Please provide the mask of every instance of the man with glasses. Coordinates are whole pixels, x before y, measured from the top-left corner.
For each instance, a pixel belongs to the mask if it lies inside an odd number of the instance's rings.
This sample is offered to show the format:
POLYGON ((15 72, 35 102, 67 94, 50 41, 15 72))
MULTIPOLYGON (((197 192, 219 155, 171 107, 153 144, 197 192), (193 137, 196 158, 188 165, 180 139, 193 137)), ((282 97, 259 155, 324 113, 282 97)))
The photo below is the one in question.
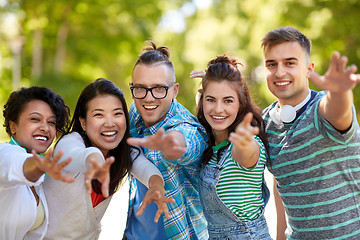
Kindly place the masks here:
POLYGON ((175 82, 175 74, 173 65, 169 58, 168 47, 158 47, 151 41, 151 46, 141 55, 134 66, 130 86, 134 102, 130 108, 130 131, 132 138, 128 139, 128 143, 132 145, 141 145, 147 158, 153 162, 160 170, 164 178, 166 195, 175 199, 175 203, 168 203, 170 219, 163 218, 162 214, 157 222, 160 213, 154 203, 149 204, 143 213, 142 210, 137 214, 147 189, 147 188, 134 178, 130 177, 130 198, 127 224, 124 235, 124 239, 134 240, 139 239, 153 240, 172 239, 208 239, 206 221, 201 208, 198 192, 195 188, 198 182, 198 175, 202 154, 206 146, 206 134, 204 129, 193 115, 175 100, 179 89, 179 84, 175 82))

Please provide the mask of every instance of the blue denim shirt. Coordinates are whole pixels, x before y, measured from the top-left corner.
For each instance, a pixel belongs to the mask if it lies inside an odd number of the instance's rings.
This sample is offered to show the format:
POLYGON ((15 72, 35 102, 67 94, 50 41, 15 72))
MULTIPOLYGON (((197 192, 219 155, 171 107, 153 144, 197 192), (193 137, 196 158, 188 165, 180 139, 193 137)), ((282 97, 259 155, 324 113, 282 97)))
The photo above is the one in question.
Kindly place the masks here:
POLYGON ((147 158, 153 162, 159 169, 163 176, 165 184, 166 196, 171 197, 175 199, 175 203, 168 204, 171 219, 161 218, 157 224, 153 221, 157 208, 155 204, 147 208, 142 215, 138 217, 135 215, 142 201, 147 189, 132 177, 130 177, 130 191, 129 214, 125 234, 128 239, 146 239, 208 239, 207 226, 200 202, 197 188, 202 154, 206 147, 207 138, 205 130, 191 113, 175 100, 174 100, 164 120, 146 129, 143 121, 133 103, 130 108, 130 132, 132 137, 142 137, 149 136, 156 133, 159 128, 164 128, 166 132, 170 130, 178 130, 184 135, 187 147, 187 151, 177 161, 170 161, 164 158, 161 152, 144 148, 144 152, 147 158))

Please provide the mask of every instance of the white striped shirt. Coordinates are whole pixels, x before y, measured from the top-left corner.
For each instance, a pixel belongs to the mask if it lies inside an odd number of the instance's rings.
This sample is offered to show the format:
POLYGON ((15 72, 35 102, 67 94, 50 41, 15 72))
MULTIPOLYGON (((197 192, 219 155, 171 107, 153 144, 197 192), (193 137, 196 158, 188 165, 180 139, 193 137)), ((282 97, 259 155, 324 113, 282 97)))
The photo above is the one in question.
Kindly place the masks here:
MULTIPOLYGON (((255 167, 250 169, 243 167, 235 161, 233 159, 231 152, 233 145, 226 149, 226 158, 222 167, 222 170, 216 188, 218 194, 223 203, 243 222, 251 221, 256 219, 261 215, 264 208, 264 201, 262 197, 262 186, 263 174, 266 162, 266 153, 264 145, 259 137, 255 136, 255 140, 259 143, 260 149, 260 153, 258 161, 255 167)), ((226 140, 222 143, 213 147, 213 154, 212 158, 209 162, 209 166, 214 166, 218 163, 216 159, 218 150, 222 147, 228 144, 228 140, 226 140)))

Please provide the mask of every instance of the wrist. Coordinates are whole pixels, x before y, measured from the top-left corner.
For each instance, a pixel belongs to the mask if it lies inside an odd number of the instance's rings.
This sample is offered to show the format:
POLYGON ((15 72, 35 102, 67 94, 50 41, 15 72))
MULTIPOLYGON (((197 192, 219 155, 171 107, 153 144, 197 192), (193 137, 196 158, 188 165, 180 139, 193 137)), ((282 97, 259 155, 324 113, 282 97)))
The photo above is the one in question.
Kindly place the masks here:
POLYGON ((149 184, 149 188, 164 188, 164 182, 162 177, 158 175, 152 175, 149 179, 148 186, 149 184))
POLYGON ((36 163, 36 159, 34 157, 30 157, 25 160, 23 167, 23 173, 24 175, 29 181, 36 182, 45 172, 40 169, 36 163))

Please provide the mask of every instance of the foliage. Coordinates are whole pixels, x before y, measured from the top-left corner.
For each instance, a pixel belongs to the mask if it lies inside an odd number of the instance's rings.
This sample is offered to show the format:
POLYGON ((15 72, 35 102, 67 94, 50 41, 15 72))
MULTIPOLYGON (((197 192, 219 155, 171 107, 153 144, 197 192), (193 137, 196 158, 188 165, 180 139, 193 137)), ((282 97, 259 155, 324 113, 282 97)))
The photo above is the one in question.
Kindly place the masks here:
MULTIPOLYGON (((208 60, 228 52, 241 59, 245 66, 243 72, 259 105, 264 108, 275 99, 268 91, 264 80, 261 41, 264 34, 271 29, 286 25, 297 27, 313 41, 312 59, 316 64, 316 70, 322 74, 326 71, 332 51, 338 50, 349 58, 349 62, 360 66, 360 38, 358 16, 360 2, 356 0, 331 1, 317 0, 255 0, 249 1, 227 0, 164 0, 154 1, 136 0, 128 1, 106 0, 73 1, 65 0, 30 1, 7 0, 0 9, 0 57, 0 100, 3 104, 11 91, 13 71, 13 52, 10 47, 15 40, 20 40, 23 44, 21 55, 21 86, 37 85, 48 86, 63 96, 72 109, 80 92, 85 85, 102 76, 113 81, 126 93, 128 104, 132 102, 128 84, 131 79, 132 68, 146 40, 151 39, 160 45, 166 45, 170 48, 171 58, 175 65, 177 81, 181 84, 178 101, 195 113, 195 97, 200 81, 189 78, 189 73, 195 69, 205 69, 208 60), (10 28, 6 22, 15 17, 18 22, 10 28)), ((360 85, 354 89, 356 109, 360 112, 360 85)))

